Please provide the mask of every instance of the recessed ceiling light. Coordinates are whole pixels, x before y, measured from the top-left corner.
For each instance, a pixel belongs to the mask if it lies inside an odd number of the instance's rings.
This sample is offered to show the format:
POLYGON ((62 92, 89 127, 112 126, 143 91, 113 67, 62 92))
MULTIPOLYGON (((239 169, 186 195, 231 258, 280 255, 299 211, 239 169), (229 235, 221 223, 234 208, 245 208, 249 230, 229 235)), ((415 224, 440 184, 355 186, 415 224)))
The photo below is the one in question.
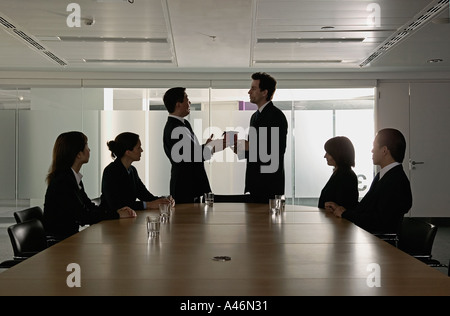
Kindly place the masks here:
POLYGON ((443 62, 443 59, 442 59, 436 58, 438 59, 432 59, 428 60, 428 63, 438 63, 443 62))

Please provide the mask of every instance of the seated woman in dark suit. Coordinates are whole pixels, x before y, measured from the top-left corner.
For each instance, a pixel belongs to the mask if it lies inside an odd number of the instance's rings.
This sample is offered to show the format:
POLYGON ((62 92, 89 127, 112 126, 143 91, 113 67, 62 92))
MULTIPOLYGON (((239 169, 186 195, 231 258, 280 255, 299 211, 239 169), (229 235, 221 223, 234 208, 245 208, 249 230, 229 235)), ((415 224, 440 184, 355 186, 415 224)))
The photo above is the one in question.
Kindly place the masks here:
POLYGON ((351 208, 357 205, 359 196, 358 189, 358 182, 357 177, 352 168, 355 164, 355 151, 352 143, 347 137, 341 136, 340 136, 329 139, 324 146, 326 152, 324 157, 327 161, 327 164, 334 167, 333 173, 324 187, 321 192, 318 205, 319 208, 324 208, 326 202, 334 202, 347 208, 351 208))
POLYGON ((46 179, 48 185, 45 196, 43 222, 47 235, 53 237, 58 241, 66 238, 78 232, 80 226, 93 224, 106 219, 114 219, 132 217, 136 216, 134 210, 128 207, 123 207, 119 209, 107 209, 96 206, 86 194, 81 180, 82 176, 80 172, 82 165, 88 162, 90 157, 90 150, 87 143, 87 137, 81 132, 73 131, 60 134, 57 138, 53 150, 53 157, 51 166, 46 179))
POLYGON ((172 199, 158 197, 149 192, 139 177, 137 170, 132 164, 135 161, 139 161, 143 152, 139 135, 129 132, 125 132, 118 135, 115 139, 108 142, 107 145, 114 160, 104 169, 102 179, 102 192, 100 205, 113 209, 122 207, 127 205, 136 210, 153 209, 157 209, 160 204, 171 204, 174 206, 175 201, 172 199))

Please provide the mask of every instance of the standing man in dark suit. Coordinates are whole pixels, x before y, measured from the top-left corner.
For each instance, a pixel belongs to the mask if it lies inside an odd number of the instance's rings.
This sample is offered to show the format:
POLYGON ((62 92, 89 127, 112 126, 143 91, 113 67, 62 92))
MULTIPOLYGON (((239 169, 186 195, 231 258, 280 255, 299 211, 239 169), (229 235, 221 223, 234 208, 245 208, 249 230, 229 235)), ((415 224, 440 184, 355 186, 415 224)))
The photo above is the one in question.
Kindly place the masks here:
MULTIPOLYGON (((256 104, 258 109, 252 116, 250 120, 250 127, 248 140, 244 142, 245 158, 247 159, 245 179, 245 193, 250 193, 250 198, 252 202, 261 203, 267 203, 269 199, 273 199, 275 195, 284 195, 285 189, 284 156, 286 148, 287 131, 288 125, 286 118, 283 112, 272 103, 272 99, 276 88, 276 80, 271 76, 265 73, 253 73, 251 87, 248 93, 250 98, 250 102, 256 104)), ((239 146, 235 146, 235 152, 239 151, 239 146)))
POLYGON ((404 172, 402 164, 405 154, 406 146, 406 142, 402 133, 395 129, 388 128, 380 130, 377 134, 373 143, 372 156, 374 165, 378 165, 382 168, 373 180, 371 187, 364 197, 355 208, 347 210, 333 202, 325 203, 325 208, 329 209, 338 217, 346 218, 362 228, 372 233, 397 233, 404 214, 408 212, 412 206, 412 194, 409 180, 404 172))
POLYGON ((164 130, 163 137, 163 145, 165 153, 171 163, 170 193, 173 197, 177 204, 199 202, 199 197, 206 193, 211 192, 210 184, 204 166, 204 161, 210 159, 216 148, 208 144, 212 141, 213 134, 202 146, 195 135, 189 122, 185 117, 190 114, 190 103, 184 87, 176 87, 167 90, 163 98, 164 103, 169 114, 164 130))

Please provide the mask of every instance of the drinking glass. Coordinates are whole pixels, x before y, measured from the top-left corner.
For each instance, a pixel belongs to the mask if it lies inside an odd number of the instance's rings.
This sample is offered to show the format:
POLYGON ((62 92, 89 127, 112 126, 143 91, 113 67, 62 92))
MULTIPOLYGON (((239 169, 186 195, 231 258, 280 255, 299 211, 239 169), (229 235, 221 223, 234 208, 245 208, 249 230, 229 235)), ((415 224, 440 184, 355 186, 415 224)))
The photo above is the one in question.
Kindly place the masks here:
POLYGON ((211 193, 206 193, 204 194, 204 198, 205 204, 209 205, 207 206, 212 206, 214 202, 214 194, 210 192, 211 193))
POLYGON ((161 220, 163 222, 167 222, 169 220, 170 214, 170 204, 159 204, 159 208, 161 220))
POLYGON ((160 218, 157 216, 147 216, 146 219, 147 230, 148 238, 154 238, 159 236, 160 230, 160 218))

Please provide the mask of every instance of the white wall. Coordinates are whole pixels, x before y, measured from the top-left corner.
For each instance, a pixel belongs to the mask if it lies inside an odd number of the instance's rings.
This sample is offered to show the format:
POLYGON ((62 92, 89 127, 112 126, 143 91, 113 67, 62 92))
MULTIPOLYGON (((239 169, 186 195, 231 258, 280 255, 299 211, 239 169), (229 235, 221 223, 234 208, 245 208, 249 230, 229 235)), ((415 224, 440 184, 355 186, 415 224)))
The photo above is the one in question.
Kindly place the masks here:
POLYGON ((448 89, 450 81, 436 80, 419 81, 411 80, 401 81, 381 81, 378 86, 379 94, 376 116, 377 130, 389 127, 398 128, 404 135, 408 144, 403 165, 410 179, 413 192, 413 206, 409 215, 416 217, 450 217, 450 209, 448 209, 448 178, 450 177, 448 165, 448 158, 450 154, 450 146, 448 146, 448 135, 450 135, 450 124, 441 123, 448 119, 448 109, 450 105, 450 89, 448 89), (420 172, 410 169, 409 160, 423 156, 420 150, 424 150, 427 157, 433 156, 423 165, 418 166, 420 172), (427 113, 427 117, 413 116, 412 109, 419 113, 427 113), (414 157, 411 156, 411 146, 414 146, 414 157), (413 97, 419 93, 419 98, 413 97), (426 109, 432 107, 432 112, 426 109), (426 111, 417 111, 421 108, 426 111), (435 108, 435 104, 441 104, 435 108), (425 176, 419 176, 422 172, 425 176), (419 191, 416 187, 422 187, 419 191))

